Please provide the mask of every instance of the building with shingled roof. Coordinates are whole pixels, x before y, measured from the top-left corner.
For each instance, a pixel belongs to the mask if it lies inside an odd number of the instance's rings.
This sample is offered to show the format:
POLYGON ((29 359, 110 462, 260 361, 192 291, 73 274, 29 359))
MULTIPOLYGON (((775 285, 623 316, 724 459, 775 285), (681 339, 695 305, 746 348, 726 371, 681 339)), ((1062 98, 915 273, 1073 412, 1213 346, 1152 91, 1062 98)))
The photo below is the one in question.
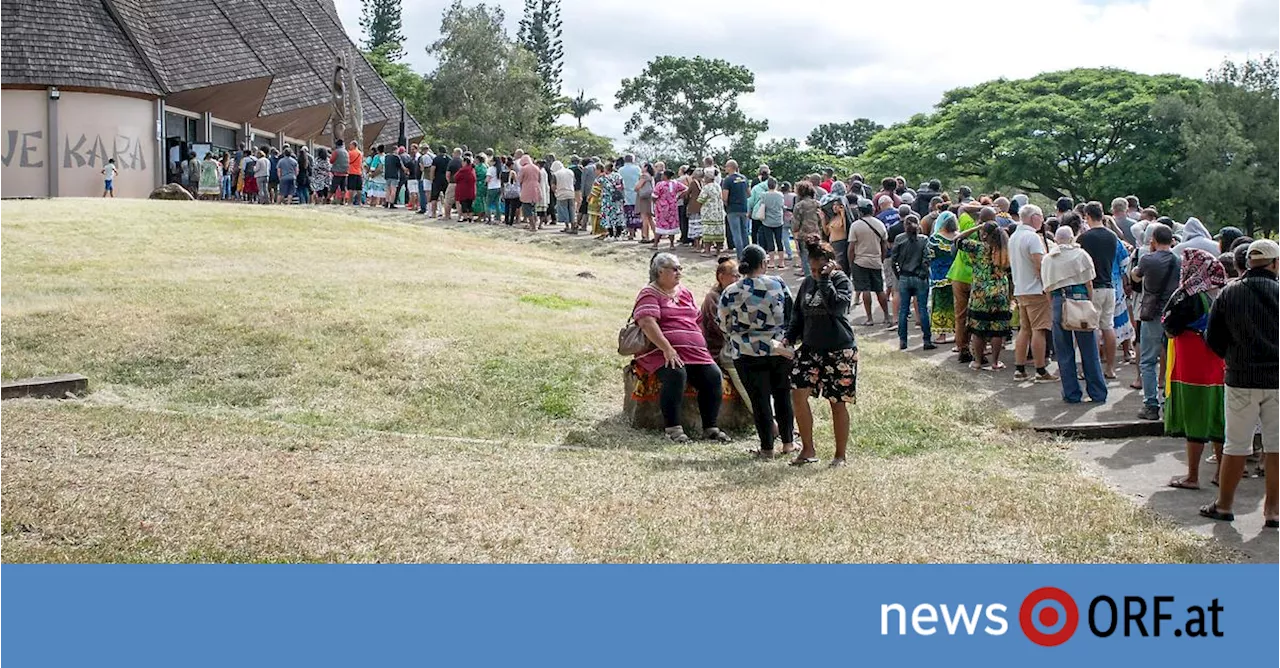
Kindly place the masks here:
MULTIPOLYGON (((155 186, 174 180, 174 158, 190 151, 234 151, 245 146, 330 145, 333 71, 342 56, 352 70, 365 122, 358 135, 364 145, 397 142, 403 110, 400 102, 361 54, 341 25, 333 0, 0 0, 0 115, 4 143, 0 195, 7 197, 92 196, 101 194, 101 168, 113 157, 119 170, 115 187, 119 196, 146 197, 155 186)), ((419 123, 405 114, 405 134, 412 141, 423 136, 419 123)))

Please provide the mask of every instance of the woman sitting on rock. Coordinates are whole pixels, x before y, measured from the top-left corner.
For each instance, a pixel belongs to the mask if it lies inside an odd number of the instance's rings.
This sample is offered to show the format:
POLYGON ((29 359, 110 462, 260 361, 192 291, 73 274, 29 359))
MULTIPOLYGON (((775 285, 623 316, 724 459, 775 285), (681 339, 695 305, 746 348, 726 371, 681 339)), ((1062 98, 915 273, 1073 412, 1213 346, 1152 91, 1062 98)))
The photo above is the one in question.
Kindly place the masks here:
POLYGON ((704 438, 728 442, 731 438, 716 427, 723 389, 721 372, 709 353, 705 339, 699 325, 699 307, 692 293, 680 283, 682 268, 677 257, 669 253, 657 253, 651 260, 649 270, 650 283, 638 293, 633 310, 635 321, 655 348, 635 356, 635 363, 643 372, 656 375, 661 385, 659 404, 663 416, 666 435, 672 442, 686 442, 688 438, 682 429, 680 412, 686 385, 692 385, 696 392, 704 438))

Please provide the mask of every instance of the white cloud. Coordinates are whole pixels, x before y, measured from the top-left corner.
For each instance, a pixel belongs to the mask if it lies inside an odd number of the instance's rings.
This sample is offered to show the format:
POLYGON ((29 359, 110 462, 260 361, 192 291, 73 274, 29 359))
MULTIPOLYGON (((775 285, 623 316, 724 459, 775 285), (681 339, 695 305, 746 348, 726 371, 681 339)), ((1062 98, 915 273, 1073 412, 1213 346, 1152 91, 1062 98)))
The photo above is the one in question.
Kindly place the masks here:
MULTIPOLYGON (((981 0, 902 2, 889 12, 868 3, 813 5, 744 0, 728 5, 721 0, 658 0, 642 3, 562 0, 565 93, 583 89, 606 108, 585 121, 595 131, 620 139, 627 114, 612 107, 620 79, 638 74, 650 59, 663 54, 716 57, 749 67, 757 76, 757 91, 742 102, 752 116, 770 120, 769 136, 803 138, 816 124, 865 116, 887 125, 930 110, 945 90, 999 77, 1022 78, 1042 72, 1082 67, 1117 67, 1150 74, 1171 73, 1198 78, 1224 60, 1280 50, 1280 4, 1273 0, 981 0)), ((409 0, 404 3, 403 18, 408 63, 425 73, 435 66, 424 48, 438 37, 440 18, 450 0, 409 0)), ((335 0, 348 33, 359 37, 360 0, 335 0)), ((509 32, 514 36, 523 6, 522 0, 500 0, 509 32)))

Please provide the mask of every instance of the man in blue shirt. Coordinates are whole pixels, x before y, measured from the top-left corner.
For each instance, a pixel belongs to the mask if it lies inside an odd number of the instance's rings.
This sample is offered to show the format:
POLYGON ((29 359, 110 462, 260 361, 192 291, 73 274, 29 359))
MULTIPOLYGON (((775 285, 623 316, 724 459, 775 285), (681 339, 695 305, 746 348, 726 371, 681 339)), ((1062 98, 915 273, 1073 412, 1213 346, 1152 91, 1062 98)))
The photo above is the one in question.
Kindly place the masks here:
POLYGON ((748 210, 748 201, 750 185, 748 179, 738 171, 738 163, 734 160, 729 160, 725 166, 726 173, 721 183, 722 193, 726 214, 726 232, 729 242, 735 249, 738 259, 742 260, 742 252, 751 241, 751 223, 748 210))

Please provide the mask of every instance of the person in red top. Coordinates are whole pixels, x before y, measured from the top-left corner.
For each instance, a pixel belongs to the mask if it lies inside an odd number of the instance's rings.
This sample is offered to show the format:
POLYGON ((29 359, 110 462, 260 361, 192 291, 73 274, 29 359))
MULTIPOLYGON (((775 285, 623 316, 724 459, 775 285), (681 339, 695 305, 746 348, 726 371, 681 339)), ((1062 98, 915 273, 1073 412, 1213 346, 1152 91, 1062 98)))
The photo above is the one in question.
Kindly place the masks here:
POLYGON ((890 207, 882 207, 880 204, 880 197, 885 196, 891 197, 892 202, 891 207, 895 210, 902 205, 901 199, 896 192, 898 185, 896 178, 888 177, 882 180, 882 190, 874 195, 871 200, 874 204, 874 208, 873 215, 877 215, 882 211, 890 207))
POLYGON ((455 198, 461 208, 460 222, 469 222, 473 221, 472 206, 476 198, 477 186, 477 176, 473 166, 471 156, 463 156, 461 169, 454 175, 455 193, 455 198))
POLYGON ((820 185, 825 190, 829 193, 832 189, 834 182, 834 171, 830 168, 826 168, 824 171, 824 179, 820 185))

